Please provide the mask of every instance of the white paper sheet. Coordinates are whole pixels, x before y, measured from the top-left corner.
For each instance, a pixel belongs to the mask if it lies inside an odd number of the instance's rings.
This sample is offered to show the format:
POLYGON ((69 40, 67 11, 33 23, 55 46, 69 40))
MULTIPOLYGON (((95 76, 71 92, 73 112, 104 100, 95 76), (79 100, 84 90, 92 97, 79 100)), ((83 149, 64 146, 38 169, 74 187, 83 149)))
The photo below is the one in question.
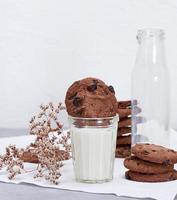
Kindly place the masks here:
MULTIPOLYGON (((79 183, 74 180, 74 175, 73 171, 72 160, 66 161, 65 160, 64 165, 61 171, 62 175, 59 185, 53 185, 42 179, 33 179, 33 172, 19 175, 13 180, 9 180, 5 171, 0 171, 0 182, 7 182, 19 184, 20 183, 29 183, 44 187, 58 188, 62 189, 82 191, 86 192, 95 193, 108 193, 115 194, 119 196, 144 197, 149 197, 154 198, 160 200, 164 199, 165 200, 173 200, 177 192, 177 181, 166 182, 162 183, 143 183, 126 180, 124 177, 124 174, 126 170, 123 165, 123 159, 116 159, 115 162, 114 179, 110 182, 99 184, 91 184, 79 183)), ((16 144, 17 147, 23 147, 35 139, 33 136, 19 136, 17 137, 0 139, 0 153, 4 153, 4 148, 9 144, 16 144)), ((177 146, 177 133, 173 131, 171 137, 174 145, 177 146)), ((35 164, 25 164, 25 167, 30 170, 35 168, 35 164)), ((176 168, 177 170, 177 165, 176 168)))

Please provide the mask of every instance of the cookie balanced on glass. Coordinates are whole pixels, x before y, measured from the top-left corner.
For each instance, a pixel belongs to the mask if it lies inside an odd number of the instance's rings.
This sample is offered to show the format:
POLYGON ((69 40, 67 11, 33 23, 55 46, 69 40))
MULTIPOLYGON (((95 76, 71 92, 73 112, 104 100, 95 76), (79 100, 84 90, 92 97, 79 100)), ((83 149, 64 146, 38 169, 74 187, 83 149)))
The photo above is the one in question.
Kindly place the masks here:
POLYGON ((76 181, 90 183, 100 183, 109 181, 113 179, 113 174, 115 155, 116 144, 117 130, 118 119, 117 112, 117 100, 115 96, 114 88, 112 86, 108 86, 102 81, 96 78, 89 77, 75 82, 70 86, 66 94, 65 102, 69 118, 71 136, 72 148, 72 153, 74 169, 76 181))

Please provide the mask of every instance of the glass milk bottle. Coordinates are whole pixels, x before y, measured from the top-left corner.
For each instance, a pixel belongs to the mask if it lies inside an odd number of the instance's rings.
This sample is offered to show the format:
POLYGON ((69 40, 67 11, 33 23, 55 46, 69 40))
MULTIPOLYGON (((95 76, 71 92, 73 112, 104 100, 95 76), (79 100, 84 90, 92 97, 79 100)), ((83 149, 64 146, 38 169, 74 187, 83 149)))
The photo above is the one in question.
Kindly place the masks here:
POLYGON ((139 143, 151 143, 169 147, 169 100, 170 96, 169 85, 169 75, 165 60, 164 47, 164 31, 157 29, 146 29, 144 30, 139 30, 137 35, 138 47, 137 55, 135 64, 134 68, 132 72, 132 132, 133 135, 132 140, 132 145, 139 143))

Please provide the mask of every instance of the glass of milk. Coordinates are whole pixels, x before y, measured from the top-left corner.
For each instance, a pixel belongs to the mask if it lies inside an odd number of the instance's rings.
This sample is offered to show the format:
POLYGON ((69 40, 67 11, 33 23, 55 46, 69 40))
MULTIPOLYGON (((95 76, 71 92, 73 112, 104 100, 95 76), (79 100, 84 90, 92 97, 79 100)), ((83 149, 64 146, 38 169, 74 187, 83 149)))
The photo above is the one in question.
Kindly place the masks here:
POLYGON ((75 175, 76 181, 88 183, 100 183, 109 181, 113 179, 113 174, 115 155, 116 144, 118 121, 118 116, 103 118, 81 118, 73 117, 69 116, 70 127, 72 147, 72 155, 75 175))

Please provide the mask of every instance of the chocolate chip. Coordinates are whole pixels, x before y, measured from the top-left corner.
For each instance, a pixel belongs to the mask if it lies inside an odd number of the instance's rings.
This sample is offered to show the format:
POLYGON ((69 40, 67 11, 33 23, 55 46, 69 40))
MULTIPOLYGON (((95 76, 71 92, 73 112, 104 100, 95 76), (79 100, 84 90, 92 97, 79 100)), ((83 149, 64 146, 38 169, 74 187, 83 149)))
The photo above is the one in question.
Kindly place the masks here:
POLYGON ((128 172, 126 172, 125 175, 126 179, 130 180, 132 178, 130 177, 128 172))
POLYGON ((114 87, 110 85, 111 86, 108 86, 109 91, 113 93, 114 95, 115 93, 114 87))
POLYGON ((144 155, 149 155, 149 152, 145 150, 144 151, 144 155))
POLYGON ((175 151, 171 149, 166 150, 169 152, 175 153, 175 151))
POLYGON ((170 160, 165 160, 163 163, 163 164, 168 165, 170 164, 170 160))
POLYGON ((92 84, 88 86, 87 85, 87 90, 90 92, 92 92, 96 90, 97 88, 97 84, 93 83, 95 84, 92 84))
POLYGON ((82 100, 80 97, 74 97, 73 101, 73 105, 77 107, 81 106, 82 100))
POLYGON ((96 79, 94 79, 93 82, 94 84, 98 84, 99 81, 96 79))
POLYGON ((68 97, 68 100, 70 100, 74 98, 77 94, 77 92, 72 95, 68 97))

